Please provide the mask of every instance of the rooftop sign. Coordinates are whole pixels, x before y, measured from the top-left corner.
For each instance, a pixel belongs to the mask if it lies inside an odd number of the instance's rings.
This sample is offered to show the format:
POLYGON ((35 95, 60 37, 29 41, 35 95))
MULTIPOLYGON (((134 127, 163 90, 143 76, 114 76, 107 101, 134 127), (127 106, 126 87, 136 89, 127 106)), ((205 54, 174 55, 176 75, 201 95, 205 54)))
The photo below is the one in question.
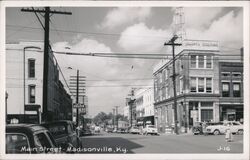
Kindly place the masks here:
POLYGON ((196 40, 184 40, 182 44, 182 50, 185 49, 203 50, 217 50, 215 51, 219 50, 219 43, 216 41, 208 41, 202 40, 204 41, 200 40, 202 41, 196 40))
MULTIPOLYGON (((178 47, 175 47, 175 55, 179 54, 181 51, 186 50, 194 50, 211 51, 219 51, 219 43, 218 41, 204 40, 184 40, 182 43, 182 45, 178 47)), ((156 72, 158 70, 170 60, 172 59, 167 59, 165 60, 160 60, 154 67, 153 72, 156 72)), ((170 50, 168 54, 172 54, 172 50, 170 50)))

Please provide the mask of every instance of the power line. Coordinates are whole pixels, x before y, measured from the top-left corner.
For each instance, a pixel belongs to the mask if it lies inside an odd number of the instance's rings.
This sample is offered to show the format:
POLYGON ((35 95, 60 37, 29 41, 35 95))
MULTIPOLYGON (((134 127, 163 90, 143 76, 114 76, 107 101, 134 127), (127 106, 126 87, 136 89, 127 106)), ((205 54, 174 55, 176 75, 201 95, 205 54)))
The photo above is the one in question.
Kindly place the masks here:
MULTIPOLYGON (((134 57, 132 56, 142 56, 151 57, 149 56, 161 58, 162 57, 166 59, 172 59, 171 54, 161 54, 154 52, 139 52, 135 53, 131 52, 87 52, 75 52, 57 51, 53 51, 54 53, 59 54, 73 55, 90 56, 100 56, 98 55, 105 56, 128 56, 132 58, 134 57)), ((239 54, 223 54, 224 52, 223 50, 223 53, 218 53, 213 56, 221 57, 226 56, 224 57, 231 56, 242 56, 239 54)), ((22 49, 11 49, 7 48, 6 50, 18 50, 22 51, 22 49)), ((186 57, 190 57, 187 55, 177 55, 179 58, 179 56, 186 57)), ((42 52, 44 51, 39 51, 31 49, 28 51, 33 51, 42 52)), ((225 52, 230 53, 232 53, 233 52, 227 51, 225 52)), ((205 52, 204 55, 206 55, 205 52)))
MULTIPOLYGON (((123 34, 115 33, 108 33, 94 32, 78 31, 69 30, 57 29, 57 31, 67 33, 69 33, 80 34, 78 33, 93 35, 111 36, 120 36, 123 34)), ((131 37, 135 37, 146 38, 151 37, 158 38, 156 37, 161 38, 163 39, 167 37, 165 36, 161 36, 145 35, 140 36, 138 35, 124 35, 122 36, 131 37)), ((26 26, 14 25, 5 25, 8 27, 16 27, 16 28, 20 27, 24 28, 37 30, 41 30, 41 28, 31 27, 26 26)), ((51 29, 51 31, 56 31, 53 29, 51 29)))

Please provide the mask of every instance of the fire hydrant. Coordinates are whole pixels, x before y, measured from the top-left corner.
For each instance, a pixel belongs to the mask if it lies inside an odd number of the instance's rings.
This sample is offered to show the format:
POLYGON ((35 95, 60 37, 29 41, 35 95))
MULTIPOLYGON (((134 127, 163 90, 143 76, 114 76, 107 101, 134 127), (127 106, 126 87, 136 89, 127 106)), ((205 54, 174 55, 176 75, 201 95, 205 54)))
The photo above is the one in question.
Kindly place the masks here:
POLYGON ((233 141, 233 137, 232 133, 230 129, 227 129, 226 131, 225 138, 226 142, 232 142, 233 141))

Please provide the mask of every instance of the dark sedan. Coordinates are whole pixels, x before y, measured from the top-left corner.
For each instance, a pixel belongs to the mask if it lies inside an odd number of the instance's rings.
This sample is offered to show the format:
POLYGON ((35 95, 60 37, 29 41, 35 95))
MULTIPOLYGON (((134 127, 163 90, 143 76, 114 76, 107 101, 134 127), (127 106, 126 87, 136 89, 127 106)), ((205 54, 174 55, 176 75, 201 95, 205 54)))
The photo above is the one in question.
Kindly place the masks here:
POLYGON ((60 148, 58 148, 54 139, 50 133, 47 129, 39 125, 35 124, 10 124, 6 126, 6 154, 19 154, 24 153, 22 154, 39 153, 58 153, 60 152, 60 148))
POLYGON ((42 124, 42 126, 46 127, 51 133, 53 136, 57 144, 61 147, 65 149, 66 148, 70 147, 77 148, 82 147, 82 143, 74 128, 73 123, 70 121, 64 120, 62 121, 58 121, 47 123, 42 124))

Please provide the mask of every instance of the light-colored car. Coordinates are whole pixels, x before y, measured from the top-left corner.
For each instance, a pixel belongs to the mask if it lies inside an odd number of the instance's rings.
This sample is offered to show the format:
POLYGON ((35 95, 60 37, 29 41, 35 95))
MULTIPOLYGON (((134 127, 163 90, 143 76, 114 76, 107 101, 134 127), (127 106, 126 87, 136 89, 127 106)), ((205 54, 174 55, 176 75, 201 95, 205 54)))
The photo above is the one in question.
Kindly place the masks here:
POLYGON ((229 130, 234 134, 243 134, 243 126, 240 122, 234 121, 226 121, 222 123, 220 123, 217 125, 213 125, 206 127, 207 134, 208 133, 210 133, 215 135, 224 134, 225 134, 227 129, 231 129, 229 130))
POLYGON ((95 126, 94 131, 96 133, 100 133, 101 128, 99 126, 95 126))
POLYGON ((138 127, 134 126, 130 128, 129 132, 133 134, 140 134, 140 131, 138 127))
POLYGON ((153 125, 146 125, 145 129, 144 127, 143 129, 144 130, 142 130, 144 135, 148 135, 149 134, 154 135, 158 135, 158 133, 157 128, 153 125))

